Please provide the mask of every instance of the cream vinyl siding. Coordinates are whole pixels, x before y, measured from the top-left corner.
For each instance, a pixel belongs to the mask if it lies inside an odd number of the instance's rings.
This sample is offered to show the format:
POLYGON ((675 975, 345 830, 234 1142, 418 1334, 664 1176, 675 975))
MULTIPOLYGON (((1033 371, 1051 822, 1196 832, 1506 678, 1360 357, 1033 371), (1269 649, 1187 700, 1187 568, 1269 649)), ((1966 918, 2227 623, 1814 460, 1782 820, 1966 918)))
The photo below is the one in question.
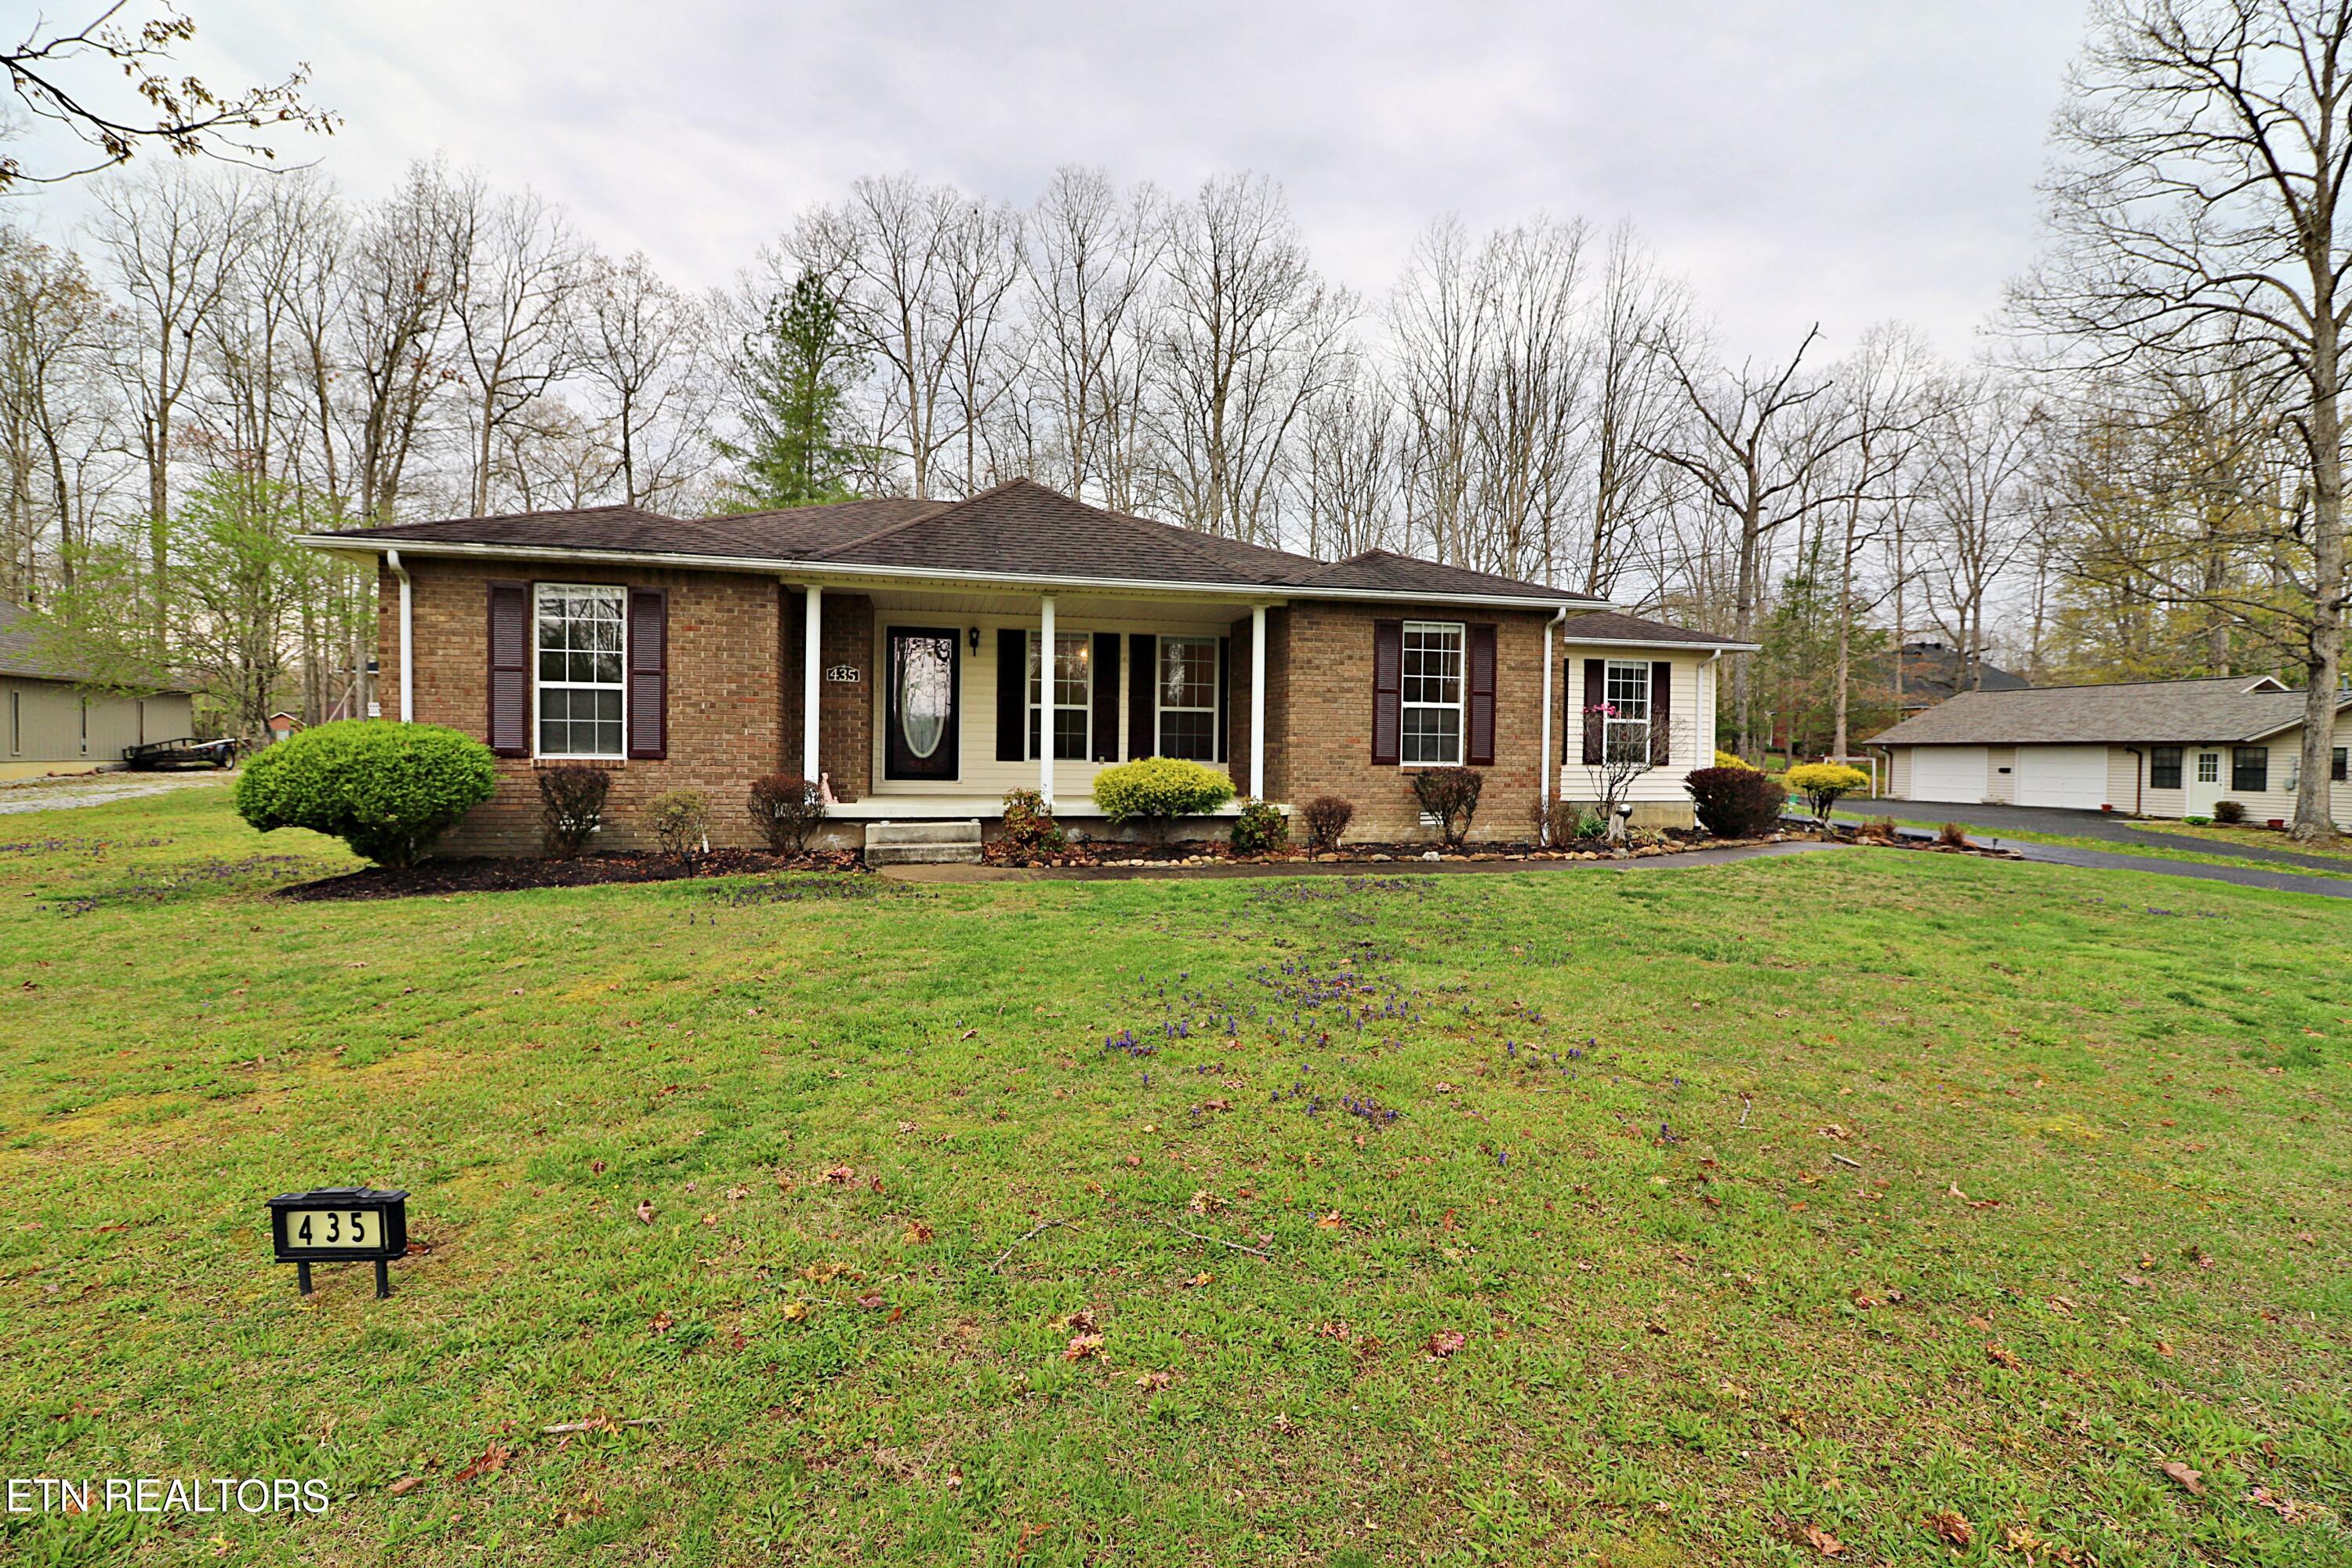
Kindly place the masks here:
POLYGON ((184 738, 193 731, 191 699, 184 693, 161 694, 142 699, 100 694, 89 696, 88 748, 82 745, 82 690, 66 682, 0 676, 0 776, 17 776, 118 765, 126 749, 141 742, 184 738))
POLYGON ((1911 757, 1913 748, 1907 747, 1890 748, 1885 787, 1890 799, 1910 799, 1911 757))
MULTIPOLYGON (((1038 787, 1039 761, 1001 762, 996 758, 998 632, 1009 627, 1034 635, 1042 626, 1038 616, 973 615, 947 610, 896 609, 876 606, 875 644, 868 659, 877 682, 872 696, 872 796, 967 795, 994 802, 1011 789, 1038 787), (887 730, 887 636, 892 626, 955 628, 959 640, 958 741, 960 776, 954 781, 888 780, 884 777, 887 730), (981 628, 980 648, 974 654, 968 633, 973 625, 981 628)), ((1118 714, 1122 756, 1127 754, 1128 699, 1133 672, 1129 637, 1139 634, 1231 637, 1237 634, 1234 623, 1200 618, 1155 618, 1150 615, 1100 616, 1064 611, 1056 615, 1056 637, 1114 633, 1120 637, 1118 714)), ((1065 804, 1090 796, 1095 777, 1108 763, 1061 757, 1054 762, 1054 793, 1065 804)), ((1235 679, 1246 683, 1246 619, 1232 653, 1235 679)), ((1208 764, 1232 774, 1231 762, 1208 764)))
POLYGON ((2157 792, 2145 789, 2147 747, 2139 747, 2137 756, 2131 750, 2119 746, 2109 746, 2107 750, 2105 803, 2120 814, 2147 809, 2141 802, 2157 792))
MULTIPOLYGON (((2301 731, 2299 728, 2260 743, 2269 751, 2268 789, 2261 792, 2238 792, 2230 785, 2235 746, 2224 743, 2214 748, 2221 753, 2222 780, 2220 799, 2241 801, 2249 823, 2290 822, 2294 816, 2295 792, 2285 785, 2300 750, 2301 731)), ((2352 826, 2352 784, 2331 784, 2329 796, 2331 815, 2339 826, 2352 826)), ((2332 745, 2352 745, 2352 721, 2339 716, 2332 745)))
MULTIPOLYGON (((1555 654, 1555 668, 1562 671, 1568 688, 1560 704, 1566 718, 1564 734, 1554 736, 1555 755, 1565 755, 1560 767, 1559 800, 1597 802, 1601 793, 1582 762, 1583 664, 1589 658, 1667 662, 1672 668, 1669 723, 1672 731, 1670 763, 1651 769, 1633 782, 1626 797, 1632 803, 1690 804, 1684 781, 1695 768, 1712 766, 1716 743, 1716 665, 1707 653, 1570 644, 1555 654)), ((1533 718, 1498 710, 1497 727, 1533 718)))
POLYGON ((1994 803, 2013 804, 2016 798, 2017 760, 2017 747, 1989 747, 1987 793, 1984 799, 1994 803))

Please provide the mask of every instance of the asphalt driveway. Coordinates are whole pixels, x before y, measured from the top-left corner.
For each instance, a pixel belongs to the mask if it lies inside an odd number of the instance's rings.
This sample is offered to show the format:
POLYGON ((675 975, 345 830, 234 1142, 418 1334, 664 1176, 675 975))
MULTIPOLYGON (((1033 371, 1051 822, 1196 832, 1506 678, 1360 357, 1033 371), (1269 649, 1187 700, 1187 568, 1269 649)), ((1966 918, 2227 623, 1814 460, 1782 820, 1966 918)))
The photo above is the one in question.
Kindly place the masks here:
POLYGON ((1977 830, 1979 838, 1996 837, 2004 831, 2073 837, 2300 867, 2339 873, 2352 872, 2352 861, 2253 845, 2221 844, 2183 834, 2166 834, 2158 822, 2136 826, 2133 819, 2108 813, 2030 806, 1850 799, 1840 803, 1840 816, 1893 816, 1906 821, 1958 822, 1977 830))

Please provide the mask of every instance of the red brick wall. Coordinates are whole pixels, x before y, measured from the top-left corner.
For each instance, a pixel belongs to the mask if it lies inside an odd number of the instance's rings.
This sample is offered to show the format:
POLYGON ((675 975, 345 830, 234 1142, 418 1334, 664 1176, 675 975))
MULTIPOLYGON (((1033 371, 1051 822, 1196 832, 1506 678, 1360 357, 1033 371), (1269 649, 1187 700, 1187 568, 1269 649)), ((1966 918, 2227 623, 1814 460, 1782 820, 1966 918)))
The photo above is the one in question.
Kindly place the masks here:
MULTIPOLYGON (((799 770, 797 633, 792 647, 794 680, 787 747, 779 685, 779 596, 774 580, 749 574, 632 567, 624 575, 607 569, 571 574, 562 579, 662 588, 668 592, 668 755, 667 760, 603 762, 614 777, 598 848, 637 847, 651 841, 639 828, 651 798, 674 789, 696 789, 709 796, 714 845, 748 845, 754 841, 744 805, 749 780, 767 772, 799 770)), ((533 570, 520 563, 457 563, 423 558, 407 562, 414 592, 415 719, 487 737, 487 583, 532 580, 533 570)), ((501 759, 495 797, 469 814, 440 845, 441 854, 534 854, 541 846, 537 772, 544 765, 529 758, 501 759)), ((386 572, 380 581, 380 656, 385 713, 396 717, 399 674, 398 581, 386 572)))
MULTIPOLYGON (((875 613, 869 596, 825 591, 820 615, 820 672, 843 666, 857 671, 856 681, 823 681, 819 703, 819 770, 829 774, 837 799, 846 802, 859 799, 872 789, 872 726, 880 671, 876 667, 875 613)), ((797 774, 803 767, 803 672, 806 617, 804 592, 797 587, 780 588, 782 596, 782 641, 779 656, 782 771, 797 774)))
POLYGON ((1407 769, 1371 763, 1373 623, 1380 619, 1437 619, 1495 622, 1497 631, 1496 761, 1488 769, 1471 836, 1475 839, 1525 839, 1540 780, 1539 737, 1543 686, 1542 628, 1549 616, 1540 612, 1441 611, 1424 607, 1303 602, 1269 614, 1268 733, 1281 742, 1268 750, 1268 797, 1297 805, 1322 794, 1339 795, 1356 805, 1349 839, 1435 839, 1435 831, 1422 826, 1407 769))

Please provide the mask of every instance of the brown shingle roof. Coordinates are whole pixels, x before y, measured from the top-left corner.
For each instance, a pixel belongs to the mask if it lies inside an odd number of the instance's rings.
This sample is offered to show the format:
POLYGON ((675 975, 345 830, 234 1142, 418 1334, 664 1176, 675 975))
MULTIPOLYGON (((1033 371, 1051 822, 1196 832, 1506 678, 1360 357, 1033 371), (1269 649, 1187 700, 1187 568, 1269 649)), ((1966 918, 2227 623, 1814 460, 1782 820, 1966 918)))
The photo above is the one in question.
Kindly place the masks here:
POLYGON ((2066 743, 2106 744, 2228 742, 2252 740, 2294 724, 2303 717, 2305 692, 2286 689, 2269 679, 2240 676, 2186 680, 2041 688, 2007 691, 1966 691, 1874 737, 1866 743, 1885 745, 2066 743))
MULTIPOLYGON (((0 599, 0 675, 86 684, 104 684, 98 671, 51 647, 37 616, 16 603, 0 599)), ((147 689, 172 691, 185 689, 163 676, 152 683, 136 683, 147 689)))
POLYGON ((1311 596, 1318 591, 1590 605, 1591 599, 1566 591, 1378 551, 1332 563, 1093 506, 1021 478, 959 501, 880 500, 685 521, 621 505, 451 521, 325 534, 320 539, 362 543, 441 542, 547 550, 605 551, 929 573, 1282 590, 1311 596))
POLYGON ((1559 629, 1564 642, 1685 643, 1735 648, 1752 647, 1736 638, 1615 611, 1604 611, 1569 616, 1559 629))

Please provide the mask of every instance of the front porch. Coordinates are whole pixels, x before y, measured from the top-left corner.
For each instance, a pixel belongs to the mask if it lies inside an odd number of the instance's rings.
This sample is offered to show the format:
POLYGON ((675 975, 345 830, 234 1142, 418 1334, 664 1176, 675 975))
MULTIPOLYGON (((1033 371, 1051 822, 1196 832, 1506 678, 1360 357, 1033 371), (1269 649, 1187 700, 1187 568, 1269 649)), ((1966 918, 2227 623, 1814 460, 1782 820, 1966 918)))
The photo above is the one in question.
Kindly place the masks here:
POLYGON ((996 818, 1009 790, 1035 790, 1063 820, 1101 819, 1091 784, 1103 767, 1151 755, 1185 757, 1227 773, 1240 796, 1265 790, 1266 601, 1176 592, 1125 595, 979 592, 871 580, 786 583, 782 658, 785 763, 830 790, 829 819, 842 824, 996 818))

